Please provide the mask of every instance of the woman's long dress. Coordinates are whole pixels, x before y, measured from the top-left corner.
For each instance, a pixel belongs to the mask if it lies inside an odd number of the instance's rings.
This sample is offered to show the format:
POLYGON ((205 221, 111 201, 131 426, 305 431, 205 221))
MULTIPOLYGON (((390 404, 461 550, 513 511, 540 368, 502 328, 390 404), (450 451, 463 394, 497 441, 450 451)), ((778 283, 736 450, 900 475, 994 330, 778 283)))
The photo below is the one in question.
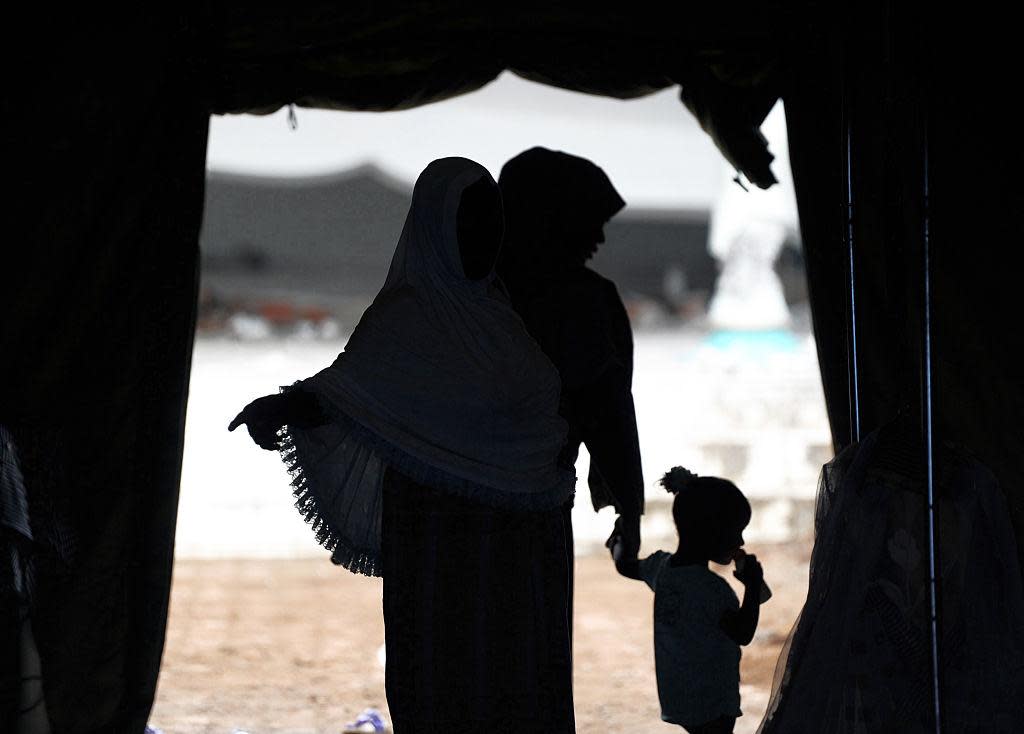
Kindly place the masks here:
POLYGON ((571 631, 572 540, 568 506, 540 512, 498 511, 420 484, 390 468, 384 478, 382 542, 387 696, 395 734, 562 734, 575 731, 572 701, 571 631))

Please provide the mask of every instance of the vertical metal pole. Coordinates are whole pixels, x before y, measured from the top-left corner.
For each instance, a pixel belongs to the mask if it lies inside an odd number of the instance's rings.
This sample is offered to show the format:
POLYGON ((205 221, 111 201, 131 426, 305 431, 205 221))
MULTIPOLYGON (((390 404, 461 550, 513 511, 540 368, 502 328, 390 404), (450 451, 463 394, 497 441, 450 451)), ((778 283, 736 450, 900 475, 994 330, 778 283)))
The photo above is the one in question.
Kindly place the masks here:
POLYGON ((843 43, 842 96, 842 109, 844 134, 845 221, 844 235, 847 252, 848 275, 848 306, 849 310, 848 369, 851 433, 852 442, 860 442, 860 419, 859 386, 855 269, 853 226, 852 147, 852 131, 849 83, 850 73, 849 38, 843 43))
POLYGON ((923 188, 924 339, 923 344, 923 427, 926 458, 928 526, 930 622, 932 669, 933 707, 936 734, 942 734, 941 711, 938 593, 937 583, 938 561, 936 507, 934 480, 932 366, 931 287, 930 218, 929 203, 929 133, 927 99, 924 104, 923 141, 924 148, 923 171, 924 175, 923 188))
POLYGON ((848 99, 844 99, 845 137, 846 232, 846 240, 848 259, 848 281, 850 317, 849 321, 850 337, 849 341, 850 357, 851 432, 853 442, 860 442, 860 414, 856 301, 856 290, 853 225, 852 152, 850 113, 848 99))

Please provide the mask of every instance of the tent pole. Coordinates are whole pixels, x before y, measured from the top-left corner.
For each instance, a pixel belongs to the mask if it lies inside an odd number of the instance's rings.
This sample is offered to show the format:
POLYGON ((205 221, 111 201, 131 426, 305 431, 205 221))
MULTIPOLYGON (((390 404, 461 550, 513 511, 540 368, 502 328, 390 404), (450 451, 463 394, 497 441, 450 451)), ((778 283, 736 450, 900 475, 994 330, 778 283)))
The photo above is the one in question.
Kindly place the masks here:
POLYGON ((844 93, 845 181, 845 215, 846 219, 845 234, 848 264, 848 287, 849 297, 848 306, 850 315, 848 326, 850 331, 848 347, 850 351, 849 363, 851 434, 853 442, 860 442, 860 414, 858 358, 855 267, 853 227, 853 201, 851 152, 852 148, 850 114, 848 100, 844 93))
POLYGON ((844 137, 843 166, 845 195, 843 239, 847 254, 847 280, 849 317, 847 321, 848 335, 847 341, 848 359, 848 389, 850 405, 850 431, 851 441, 855 443, 860 441, 860 407, 857 330, 855 262, 853 223, 854 214, 852 176, 852 133, 850 91, 850 42, 848 30, 843 45, 841 77, 842 81, 841 104, 844 137))
POLYGON ((923 264, 924 268, 923 371, 923 428, 926 459, 929 565, 930 632, 931 640, 933 712, 934 713, 936 734, 942 734, 941 711, 938 600, 937 571, 937 519, 934 481, 932 361, 930 219, 929 202, 929 124, 926 98, 924 106, 923 137, 923 264))

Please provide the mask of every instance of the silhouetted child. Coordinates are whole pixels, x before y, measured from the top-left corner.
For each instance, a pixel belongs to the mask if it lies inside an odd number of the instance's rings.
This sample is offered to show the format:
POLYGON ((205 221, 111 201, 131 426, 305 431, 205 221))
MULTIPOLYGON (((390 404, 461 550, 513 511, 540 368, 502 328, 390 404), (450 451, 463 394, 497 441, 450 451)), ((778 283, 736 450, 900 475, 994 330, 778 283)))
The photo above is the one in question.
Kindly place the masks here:
POLYGON ((613 536, 611 550, 618 572, 626 577, 645 581, 654 592, 654 637, 657 683, 663 721, 682 726, 689 734, 730 734, 740 714, 739 679, 740 646, 751 642, 758 622, 759 606, 770 594, 763 582, 763 571, 755 556, 743 553, 743 531, 751 519, 751 507, 741 491, 730 481, 713 477, 699 477, 679 466, 664 475, 660 483, 675 495, 672 510, 680 541, 675 553, 659 551, 643 559, 625 557, 625 545, 613 536), (736 576, 745 586, 742 606, 727 582, 708 568, 709 560, 724 566, 736 560, 736 576))

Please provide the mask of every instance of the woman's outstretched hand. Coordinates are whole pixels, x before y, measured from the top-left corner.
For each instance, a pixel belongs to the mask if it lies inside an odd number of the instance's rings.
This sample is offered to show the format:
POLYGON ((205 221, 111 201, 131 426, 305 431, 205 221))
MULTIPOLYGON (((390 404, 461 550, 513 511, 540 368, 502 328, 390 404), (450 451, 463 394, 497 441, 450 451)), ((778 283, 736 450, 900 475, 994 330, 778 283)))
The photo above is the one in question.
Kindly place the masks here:
POLYGON ((231 422, 228 427, 228 431, 234 431, 240 424, 245 424, 253 441, 262 448, 268 450, 277 450, 279 441, 277 433, 287 421, 286 414, 287 402, 285 396, 280 394, 262 396, 248 404, 231 422))

